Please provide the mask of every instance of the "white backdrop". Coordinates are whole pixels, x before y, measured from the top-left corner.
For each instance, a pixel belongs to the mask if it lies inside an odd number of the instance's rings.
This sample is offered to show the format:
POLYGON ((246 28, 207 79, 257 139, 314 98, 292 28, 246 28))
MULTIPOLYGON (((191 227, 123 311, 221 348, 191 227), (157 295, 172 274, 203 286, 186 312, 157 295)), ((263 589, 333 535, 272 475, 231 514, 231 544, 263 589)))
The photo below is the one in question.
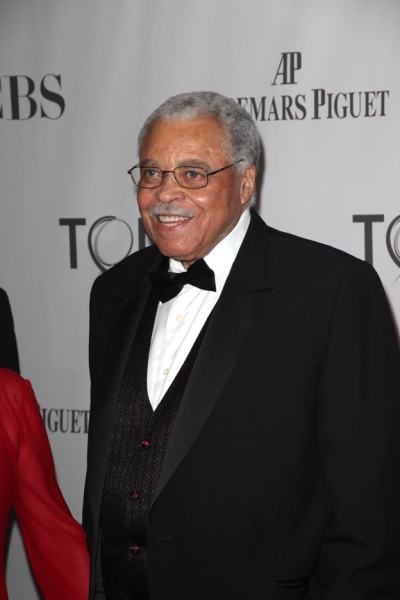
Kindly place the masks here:
MULTIPOLYGON (((361 258, 372 260, 382 279, 396 318, 400 323, 400 245, 399 241, 400 107, 399 97, 400 3, 396 0, 204 0, 91 0, 0 0, 0 258, 0 285, 8 292, 14 314, 22 374, 31 380, 44 414, 62 490, 75 517, 80 519, 85 467, 87 412, 89 405, 89 381, 87 363, 88 301, 91 284, 101 270, 89 251, 88 238, 92 225, 91 248, 97 263, 115 263, 127 253, 133 232, 133 250, 139 249, 138 216, 133 185, 125 172, 137 162, 136 137, 146 116, 171 94, 196 90, 214 90, 238 100, 257 120, 268 166, 264 173, 259 202, 260 215, 272 226, 342 248, 361 258), (102 217, 117 217, 96 224, 102 217)), ((16 526, 12 528, 6 576, 11 600, 37 599, 16 526)))

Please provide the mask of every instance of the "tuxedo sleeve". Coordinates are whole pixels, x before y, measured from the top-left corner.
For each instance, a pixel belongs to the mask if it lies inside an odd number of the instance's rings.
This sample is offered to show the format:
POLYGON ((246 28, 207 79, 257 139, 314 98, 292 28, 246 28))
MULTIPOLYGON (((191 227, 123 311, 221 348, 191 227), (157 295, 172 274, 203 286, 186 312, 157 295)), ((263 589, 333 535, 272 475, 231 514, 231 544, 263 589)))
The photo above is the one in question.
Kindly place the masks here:
POLYGON ((90 298, 89 313, 89 366, 91 382, 91 397, 95 396, 95 390, 102 372, 104 357, 106 352, 108 331, 110 322, 112 305, 112 298, 109 290, 107 286, 107 281, 101 275, 95 281, 92 287, 90 298))
POLYGON ((88 596, 89 578, 89 556, 86 544, 86 539, 82 528, 73 518, 64 500, 56 480, 53 460, 49 443, 37 402, 29 382, 23 380, 20 384, 25 386, 22 392, 20 427, 20 441, 18 457, 18 483, 17 494, 14 504, 17 513, 30 563, 40 588, 46 600, 86 600, 88 596))
POLYGON ((317 417, 321 458, 323 467, 325 496, 330 518, 320 550, 317 568, 311 582, 308 598, 317 600, 364 600, 368 598, 391 600, 400 599, 400 365, 398 345, 389 308, 380 280, 370 265, 356 260, 347 269, 337 294, 331 318, 329 340, 319 382, 317 417))

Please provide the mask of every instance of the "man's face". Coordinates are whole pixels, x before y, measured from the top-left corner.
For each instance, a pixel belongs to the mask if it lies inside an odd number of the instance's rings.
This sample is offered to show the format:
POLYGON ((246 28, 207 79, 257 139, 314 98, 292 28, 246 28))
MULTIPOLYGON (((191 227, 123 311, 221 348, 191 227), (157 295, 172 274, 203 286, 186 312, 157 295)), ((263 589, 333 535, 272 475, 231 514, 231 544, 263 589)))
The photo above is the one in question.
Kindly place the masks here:
MULTIPOLYGON (((182 187, 174 181, 172 174, 168 174, 160 187, 152 189, 138 188, 138 205, 146 232, 157 246, 162 254, 182 262, 186 268, 193 262, 205 256, 234 228, 247 204, 254 189, 255 168, 252 164, 243 175, 238 175, 233 167, 209 177, 207 186, 200 189, 188 189, 182 187)), ((203 167, 209 172, 225 167, 231 162, 225 149, 225 141, 221 130, 217 122, 210 118, 197 118, 188 120, 176 120, 156 121, 147 132, 140 154, 140 164, 158 167, 164 170, 172 170, 179 166, 192 166, 203 167)))

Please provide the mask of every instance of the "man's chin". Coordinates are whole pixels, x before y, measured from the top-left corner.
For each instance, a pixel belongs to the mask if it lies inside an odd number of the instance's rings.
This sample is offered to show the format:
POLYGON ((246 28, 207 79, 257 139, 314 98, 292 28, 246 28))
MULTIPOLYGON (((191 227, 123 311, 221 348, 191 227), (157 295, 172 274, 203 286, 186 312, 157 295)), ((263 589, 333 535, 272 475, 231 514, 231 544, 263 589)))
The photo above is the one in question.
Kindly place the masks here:
POLYGON ((164 251, 159 247, 160 252, 165 256, 174 260, 178 262, 185 263, 190 263, 194 261, 195 260, 194 255, 190 254, 188 255, 181 252, 176 252, 172 250, 172 251, 166 248, 164 251))
POLYGON ((163 243, 156 239, 155 243, 162 255, 175 260, 182 263, 189 262, 193 262, 196 258, 196 253, 189 248, 177 247, 176 245, 163 243))

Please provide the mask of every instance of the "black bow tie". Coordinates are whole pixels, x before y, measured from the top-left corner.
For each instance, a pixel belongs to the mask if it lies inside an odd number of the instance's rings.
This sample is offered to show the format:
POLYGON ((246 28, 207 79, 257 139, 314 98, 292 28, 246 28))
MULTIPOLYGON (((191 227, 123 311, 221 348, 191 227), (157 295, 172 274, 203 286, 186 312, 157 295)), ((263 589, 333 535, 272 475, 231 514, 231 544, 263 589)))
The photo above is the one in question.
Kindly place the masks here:
POLYGON ((213 271, 206 263, 203 259, 199 259, 188 268, 186 272, 180 273, 161 271, 149 273, 149 279, 157 296, 162 303, 166 302, 177 296, 186 284, 189 284, 204 290, 212 291, 216 291, 215 276, 213 271))

